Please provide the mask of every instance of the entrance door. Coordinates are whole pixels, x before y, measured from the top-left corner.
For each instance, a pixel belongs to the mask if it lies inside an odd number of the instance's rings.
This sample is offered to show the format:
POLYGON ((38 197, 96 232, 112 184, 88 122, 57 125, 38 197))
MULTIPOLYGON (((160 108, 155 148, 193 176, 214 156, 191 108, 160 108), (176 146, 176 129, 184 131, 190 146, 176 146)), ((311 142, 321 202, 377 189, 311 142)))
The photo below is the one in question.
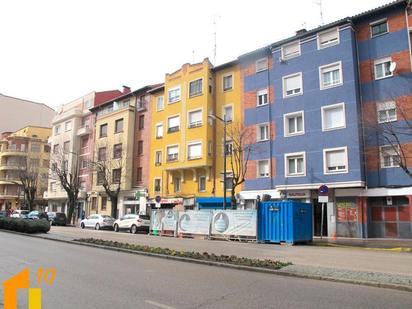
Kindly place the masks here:
POLYGON ((313 205, 314 209, 313 210, 314 236, 327 236, 328 234, 327 210, 327 206, 326 203, 324 207, 323 222, 323 233, 321 233, 321 226, 322 208, 322 204, 318 203, 317 199, 313 199, 313 205))

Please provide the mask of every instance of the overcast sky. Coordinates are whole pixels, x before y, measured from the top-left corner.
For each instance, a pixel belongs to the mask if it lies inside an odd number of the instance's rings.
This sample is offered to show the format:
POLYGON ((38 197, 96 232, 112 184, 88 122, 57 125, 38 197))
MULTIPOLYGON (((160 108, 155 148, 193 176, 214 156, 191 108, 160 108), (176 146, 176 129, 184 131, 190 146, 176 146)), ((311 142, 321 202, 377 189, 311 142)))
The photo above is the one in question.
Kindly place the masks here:
MULTIPOLYGON (((150 83, 164 82, 164 73, 176 71, 185 62, 197 62, 208 56, 213 61, 214 37, 214 17, 217 22, 217 50, 216 65, 235 59, 239 55, 292 35, 297 30, 304 27, 311 29, 320 25, 320 10, 316 0, 287 1, 283 0, 173 0, 144 0, 0 0, 0 93, 47 104, 54 108, 62 103, 66 103, 94 90, 98 91, 120 89, 123 84, 135 89, 150 83)), ((386 4, 391 0, 322 0, 324 24, 386 4)))

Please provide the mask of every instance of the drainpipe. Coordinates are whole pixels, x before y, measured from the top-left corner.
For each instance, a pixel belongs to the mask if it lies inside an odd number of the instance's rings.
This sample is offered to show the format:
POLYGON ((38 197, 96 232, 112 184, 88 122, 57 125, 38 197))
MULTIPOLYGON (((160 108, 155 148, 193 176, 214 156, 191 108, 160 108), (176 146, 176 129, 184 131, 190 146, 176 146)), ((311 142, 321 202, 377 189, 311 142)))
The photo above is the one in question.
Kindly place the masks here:
POLYGON ((270 52, 268 56, 268 63, 267 78, 268 92, 269 112, 269 134, 270 132, 269 139, 269 145, 270 149, 269 150, 270 156, 269 160, 270 174, 270 185, 271 189, 272 189, 274 185, 273 180, 272 169, 273 171, 272 160, 273 151, 272 148, 272 140, 271 136, 272 136, 271 128, 272 118, 272 114, 270 92, 270 69, 269 65, 270 57, 272 57, 272 69, 274 64, 273 61, 272 52, 270 47, 268 47, 269 52, 270 52))

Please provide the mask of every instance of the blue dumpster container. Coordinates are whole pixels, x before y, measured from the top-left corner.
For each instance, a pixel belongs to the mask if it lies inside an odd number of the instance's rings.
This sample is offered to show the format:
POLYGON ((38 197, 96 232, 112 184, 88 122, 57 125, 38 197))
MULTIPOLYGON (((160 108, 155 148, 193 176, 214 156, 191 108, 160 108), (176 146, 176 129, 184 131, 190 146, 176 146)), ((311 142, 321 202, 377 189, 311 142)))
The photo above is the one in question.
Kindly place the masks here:
POLYGON ((284 242, 292 244, 299 242, 303 242, 312 241, 313 237, 312 204, 292 201, 278 201, 276 202, 261 202, 258 206, 258 241, 263 242, 270 242, 277 243, 284 242))

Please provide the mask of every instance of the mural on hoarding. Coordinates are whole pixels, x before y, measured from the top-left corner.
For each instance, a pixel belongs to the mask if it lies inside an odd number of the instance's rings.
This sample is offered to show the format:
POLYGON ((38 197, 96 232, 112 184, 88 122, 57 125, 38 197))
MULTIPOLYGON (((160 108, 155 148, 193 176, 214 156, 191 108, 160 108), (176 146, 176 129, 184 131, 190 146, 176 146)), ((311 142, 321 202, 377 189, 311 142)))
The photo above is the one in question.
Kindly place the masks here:
POLYGON ((208 211, 187 211, 185 212, 179 212, 178 233, 196 234, 209 235, 210 229, 210 225, 211 213, 208 211))
POLYGON ((228 210, 224 211, 216 210, 213 211, 212 228, 212 234, 225 235, 250 236, 256 236, 257 224, 257 214, 256 210, 228 210))

